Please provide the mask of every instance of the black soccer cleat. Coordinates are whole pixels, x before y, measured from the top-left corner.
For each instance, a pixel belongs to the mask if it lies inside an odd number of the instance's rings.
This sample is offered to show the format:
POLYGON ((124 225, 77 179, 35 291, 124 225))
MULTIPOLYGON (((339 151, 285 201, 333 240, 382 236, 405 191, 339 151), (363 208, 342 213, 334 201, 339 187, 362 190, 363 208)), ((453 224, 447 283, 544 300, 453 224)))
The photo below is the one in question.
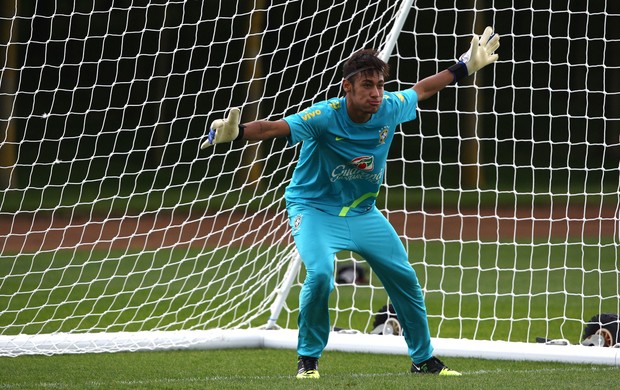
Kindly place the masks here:
POLYGON ((463 375, 458 371, 452 370, 446 366, 437 357, 433 357, 428 360, 417 365, 414 363, 412 363, 411 372, 421 374, 434 374, 442 376, 459 376, 463 375))
POLYGON ((318 367, 318 359, 316 358, 307 357, 303 356, 298 356, 298 369, 296 377, 298 379, 304 379, 309 378, 316 379, 320 378, 318 367))

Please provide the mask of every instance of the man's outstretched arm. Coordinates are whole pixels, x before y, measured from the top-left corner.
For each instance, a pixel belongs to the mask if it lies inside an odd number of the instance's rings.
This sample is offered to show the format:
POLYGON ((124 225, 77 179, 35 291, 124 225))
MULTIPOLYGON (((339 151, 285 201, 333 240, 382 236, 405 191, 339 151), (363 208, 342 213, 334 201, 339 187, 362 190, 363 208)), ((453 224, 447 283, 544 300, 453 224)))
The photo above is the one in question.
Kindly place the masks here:
POLYGON ((267 121, 263 120, 253 121, 242 125, 244 134, 240 139, 251 141, 263 140, 275 138, 286 137, 290 135, 290 128, 287 122, 281 119, 276 121, 267 121))
POLYGON ((499 35, 495 34, 491 27, 487 27, 481 36, 474 35, 472 39, 470 49, 460 57, 459 62, 449 68, 434 75, 426 78, 418 82, 413 88, 416 92, 420 101, 430 98, 448 85, 453 84, 465 77, 471 75, 485 66, 494 62, 498 59, 498 55, 494 53, 499 47, 499 35))
POLYGON ((236 140, 264 140, 268 139, 288 136, 291 132, 288 124, 285 120, 269 121, 254 121, 244 124, 240 124, 240 112, 239 108, 232 108, 229 113, 227 119, 219 119, 212 122, 207 140, 201 144, 201 149, 205 149, 215 144, 235 141, 236 140))
POLYGON ((416 92, 418 96, 418 101, 422 101, 427 99, 433 96, 440 91, 446 87, 454 82, 454 76, 452 72, 447 69, 433 75, 425 78, 414 85, 413 88, 416 92))

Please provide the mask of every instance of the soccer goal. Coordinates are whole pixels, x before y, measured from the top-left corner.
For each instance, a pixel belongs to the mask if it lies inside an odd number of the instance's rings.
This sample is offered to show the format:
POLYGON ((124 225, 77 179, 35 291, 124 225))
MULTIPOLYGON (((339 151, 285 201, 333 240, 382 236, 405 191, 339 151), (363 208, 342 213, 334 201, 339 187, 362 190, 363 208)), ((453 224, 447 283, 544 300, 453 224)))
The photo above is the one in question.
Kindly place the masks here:
MULTIPOLYGON (((599 313, 620 313, 619 222, 620 103, 619 10, 617 2, 399 1, 346 1, 304 0, 109 2, 16 2, 1 5, 0 36, 0 356, 169 349, 265 347, 295 349, 299 291, 305 272, 289 233, 283 197, 299 152, 281 139, 259 143, 237 143, 199 150, 212 120, 224 116, 231 107, 242 107, 242 121, 279 118, 341 93, 341 64, 354 50, 376 47, 393 68, 386 90, 408 89, 418 80, 449 67, 469 46, 471 36, 491 24, 502 37, 498 62, 419 106, 418 120, 403 124, 395 136, 378 204, 399 233, 425 292, 431 334, 437 355, 620 364, 620 348, 581 346, 585 327, 599 313)), ((333 331, 327 349, 406 354, 404 339, 379 319, 389 301, 383 287, 362 258, 351 252, 336 256, 336 284, 330 308, 333 331)), ((601 329, 618 328, 614 322, 601 324, 601 329)), ((609 346, 619 342, 613 333, 609 346)))

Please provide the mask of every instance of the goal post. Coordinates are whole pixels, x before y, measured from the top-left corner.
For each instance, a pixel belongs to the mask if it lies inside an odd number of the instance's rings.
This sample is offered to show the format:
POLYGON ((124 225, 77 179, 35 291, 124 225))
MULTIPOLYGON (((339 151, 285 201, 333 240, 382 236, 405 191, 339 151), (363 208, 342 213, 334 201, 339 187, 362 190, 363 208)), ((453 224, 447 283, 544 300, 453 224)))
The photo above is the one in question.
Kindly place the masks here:
MULTIPOLYGON (((581 346, 584 328, 598 313, 619 313, 620 269, 618 265, 620 237, 620 64, 614 51, 620 39, 614 26, 620 21, 619 6, 612 2, 386 1, 346 2, 295 0, 269 0, 239 4, 235 2, 8 2, 1 7, 0 140, 2 183, 0 190, 0 356, 39 354, 248 347, 295 348, 299 293, 305 272, 289 233, 283 195, 297 160, 299 150, 280 139, 256 143, 236 143, 199 150, 212 120, 224 116, 231 107, 242 107, 242 120, 278 119, 341 93, 341 65, 356 49, 376 47, 393 70, 385 89, 402 90, 454 63, 482 24, 494 25, 502 40, 498 62, 420 105, 417 120, 401 125, 394 139, 377 205, 398 231, 425 293, 431 335, 438 355, 509 359, 543 360, 620 365, 619 348, 581 346)), ((329 302, 333 331, 327 350, 407 354, 403 337, 373 334, 377 317, 389 300, 380 282, 360 256, 343 252, 336 256, 336 287, 329 302)))

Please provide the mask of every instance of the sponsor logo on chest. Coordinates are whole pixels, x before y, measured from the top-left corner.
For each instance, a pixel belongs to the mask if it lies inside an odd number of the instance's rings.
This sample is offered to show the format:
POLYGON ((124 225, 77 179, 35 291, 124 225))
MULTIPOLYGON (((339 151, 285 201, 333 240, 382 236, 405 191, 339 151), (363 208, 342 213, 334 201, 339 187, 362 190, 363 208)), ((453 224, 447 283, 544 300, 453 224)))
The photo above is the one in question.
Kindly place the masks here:
POLYGON ((363 171, 372 171, 374 168, 374 156, 361 156, 353 159, 348 163, 363 171))
POLYGON ((349 181, 354 180, 363 180, 380 185, 383 175, 383 168, 378 172, 373 172, 374 168, 374 156, 370 155, 365 155, 354 158, 346 164, 339 165, 332 170, 330 181, 335 182, 341 180, 349 181))

